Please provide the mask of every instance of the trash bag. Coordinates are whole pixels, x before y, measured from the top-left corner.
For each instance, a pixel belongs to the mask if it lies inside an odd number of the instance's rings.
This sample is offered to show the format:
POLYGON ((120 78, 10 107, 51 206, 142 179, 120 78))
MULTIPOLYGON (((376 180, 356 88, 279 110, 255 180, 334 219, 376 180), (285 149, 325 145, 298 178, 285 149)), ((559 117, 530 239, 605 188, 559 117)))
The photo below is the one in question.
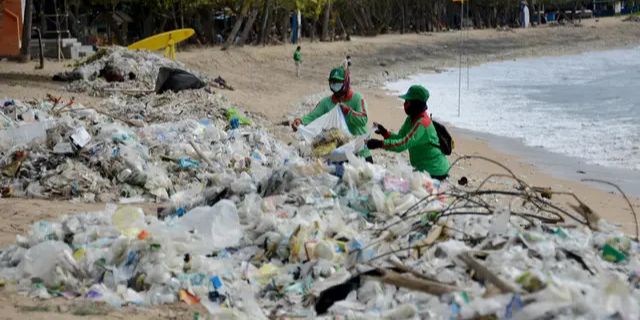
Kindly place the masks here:
POLYGON ((46 286, 51 287, 58 286, 65 282, 65 277, 60 273, 65 271, 70 272, 74 272, 79 269, 71 254, 71 250, 68 245, 60 241, 47 240, 32 247, 26 251, 24 258, 17 267, 23 278, 31 279, 36 278, 41 280, 46 286), (59 267, 59 271, 55 270, 59 267))
POLYGON ((179 92, 180 91, 194 89, 199 89, 205 87, 206 83, 194 75, 188 72, 183 70, 164 67, 161 67, 156 81, 155 92, 161 94, 167 91, 179 92))
POLYGON ((211 249, 222 249, 238 245, 243 235, 242 229, 235 204, 231 201, 227 200, 222 200, 212 207, 197 207, 189 211, 179 220, 179 225, 189 231, 194 230, 202 237, 204 246, 211 249))
POLYGON ((340 129, 348 137, 352 137, 348 127, 344 116, 340 108, 334 107, 333 109, 325 114, 318 118, 308 125, 304 126, 300 126, 298 129, 298 135, 303 138, 306 142, 311 143, 317 135, 319 135, 324 129, 328 129, 335 128, 340 129))

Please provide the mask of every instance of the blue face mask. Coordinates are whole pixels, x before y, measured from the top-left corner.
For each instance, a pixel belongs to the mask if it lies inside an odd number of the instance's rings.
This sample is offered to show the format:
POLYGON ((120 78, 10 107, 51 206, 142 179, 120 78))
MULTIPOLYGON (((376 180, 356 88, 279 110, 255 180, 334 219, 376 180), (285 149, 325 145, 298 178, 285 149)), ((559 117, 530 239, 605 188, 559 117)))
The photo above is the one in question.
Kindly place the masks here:
POLYGON ((343 83, 339 83, 340 82, 336 83, 330 83, 330 90, 335 93, 339 92, 343 87, 343 83))

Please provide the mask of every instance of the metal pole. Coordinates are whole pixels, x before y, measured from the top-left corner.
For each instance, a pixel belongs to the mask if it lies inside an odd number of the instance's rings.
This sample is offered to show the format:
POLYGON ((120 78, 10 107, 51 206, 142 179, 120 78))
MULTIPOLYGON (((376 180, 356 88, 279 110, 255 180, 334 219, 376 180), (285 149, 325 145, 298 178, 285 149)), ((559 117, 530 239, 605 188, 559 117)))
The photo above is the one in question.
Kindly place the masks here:
POLYGON ((40 64, 38 68, 37 66, 37 69, 43 69, 44 67, 44 58, 43 49, 41 32, 39 28, 35 27, 33 29, 37 34, 38 38, 39 52, 39 60, 40 64))
POLYGON ((459 55, 459 74, 458 107, 458 117, 462 116, 461 115, 461 95, 462 73, 462 55, 463 31, 463 24, 464 4, 464 0, 461 1, 460 22, 460 34, 459 55))
MULTIPOLYGON (((469 58, 466 45, 465 43, 465 56, 467 71, 467 88, 468 90, 470 86, 469 71, 469 58)), ((468 19, 470 17, 470 13, 469 11, 470 6, 468 2, 467 5, 467 13, 466 15, 468 19)), ((466 40, 469 40, 470 37, 469 32, 470 32, 469 29, 466 29, 466 40)))

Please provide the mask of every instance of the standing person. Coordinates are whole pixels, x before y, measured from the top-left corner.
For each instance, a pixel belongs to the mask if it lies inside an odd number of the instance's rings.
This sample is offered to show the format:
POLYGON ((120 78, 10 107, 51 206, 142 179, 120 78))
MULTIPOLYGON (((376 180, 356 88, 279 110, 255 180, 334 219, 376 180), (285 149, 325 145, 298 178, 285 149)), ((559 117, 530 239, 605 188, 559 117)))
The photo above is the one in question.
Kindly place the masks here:
MULTIPOLYGON (((330 89, 333 93, 332 95, 324 98, 318 103, 314 110, 301 118, 296 118, 292 124, 293 131, 296 131, 300 125, 307 125, 316 119, 332 110, 335 107, 339 107, 344 115, 349 130, 352 135, 363 135, 368 132, 367 127, 368 119, 366 102, 363 96, 359 93, 351 89, 348 74, 343 67, 332 69, 329 76, 329 85, 330 89)), ((369 162, 373 163, 370 151, 366 147, 357 154, 369 162)))
POLYGON ((293 59, 295 64, 296 71, 296 75, 299 79, 300 76, 301 66, 303 59, 302 61, 301 47, 299 46, 298 45, 293 55, 293 59))
POLYGON ((522 0, 520 4, 520 11, 521 9, 520 19, 521 27, 524 28, 528 28, 530 23, 530 15, 527 1, 526 0, 522 0))
POLYGON ((350 55, 347 55, 345 59, 343 60, 342 64, 342 68, 349 72, 350 70, 349 71, 351 64, 351 59, 350 55))
POLYGON ((395 152, 409 151, 411 165, 418 171, 424 172, 428 172, 433 179, 443 180, 448 177, 449 167, 449 163, 439 146, 439 138, 433 123, 426 111, 428 107, 426 103, 429 97, 429 93, 427 89, 420 85, 412 85, 405 94, 399 97, 404 100, 404 109, 407 117, 398 133, 394 133, 387 130, 384 126, 377 124, 376 132, 384 137, 384 140, 378 140, 372 139, 367 142, 367 146, 371 150, 382 148, 382 149, 395 152))

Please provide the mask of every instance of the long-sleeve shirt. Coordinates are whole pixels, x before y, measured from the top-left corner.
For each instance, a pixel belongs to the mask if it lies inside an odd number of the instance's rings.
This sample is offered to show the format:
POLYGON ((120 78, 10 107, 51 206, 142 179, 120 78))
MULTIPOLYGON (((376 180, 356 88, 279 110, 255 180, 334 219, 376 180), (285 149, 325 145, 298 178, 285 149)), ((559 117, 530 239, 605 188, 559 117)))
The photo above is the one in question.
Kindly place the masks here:
POLYGON ((449 168, 449 163, 446 157, 439 148, 439 139, 435 127, 430 118, 425 112, 415 118, 407 117, 400 129, 398 133, 391 132, 384 137, 383 149, 396 152, 409 151, 411 165, 418 171, 426 171, 432 176, 443 176, 448 174, 449 168))
MULTIPOLYGON (((368 132, 367 127, 368 120, 367 109, 365 100, 361 94, 350 89, 349 92, 341 99, 337 99, 333 96, 323 98, 311 112, 301 118, 303 124, 307 125, 316 119, 330 111, 335 107, 341 105, 347 106, 349 108, 349 112, 345 115, 345 119, 350 132, 353 135, 363 135, 368 132)), ((365 147, 359 154, 360 156, 365 157, 371 156, 370 151, 365 147)))

